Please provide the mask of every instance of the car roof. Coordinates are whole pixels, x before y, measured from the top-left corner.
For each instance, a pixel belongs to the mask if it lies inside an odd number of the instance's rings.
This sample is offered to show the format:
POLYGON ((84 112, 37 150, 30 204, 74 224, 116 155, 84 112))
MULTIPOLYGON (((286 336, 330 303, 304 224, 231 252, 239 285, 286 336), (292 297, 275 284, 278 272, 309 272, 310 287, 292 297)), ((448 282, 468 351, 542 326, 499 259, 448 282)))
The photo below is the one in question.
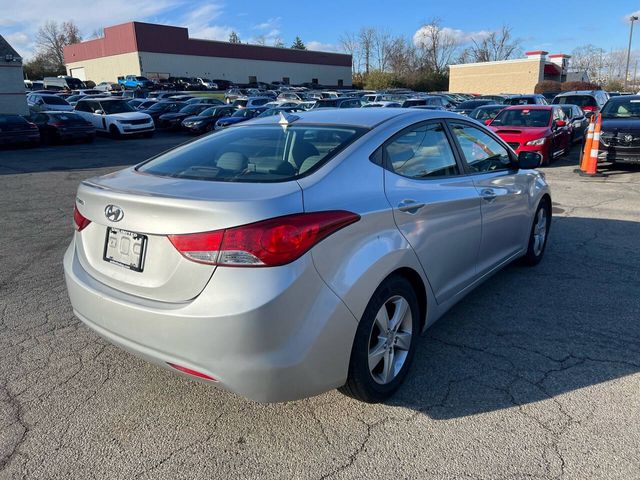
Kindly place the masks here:
POLYGON ((622 95, 618 96, 610 97, 609 101, 613 101, 611 102, 618 101, 628 101, 633 100, 637 101, 640 100, 640 95, 622 95))
MULTIPOLYGON (((350 125, 371 128, 401 115, 410 116, 414 117, 416 121, 433 119, 434 118, 443 118, 460 119, 460 115, 440 110, 429 110, 398 108, 354 108, 352 109, 321 109, 295 113, 294 115, 300 118, 296 122, 319 125, 350 125)), ((280 121, 278 115, 251 121, 254 124, 276 124, 280 121)))
POLYGON ((594 95, 598 91, 603 91, 601 90, 577 90, 575 91, 562 92, 557 95, 557 96, 561 96, 580 95, 594 95))

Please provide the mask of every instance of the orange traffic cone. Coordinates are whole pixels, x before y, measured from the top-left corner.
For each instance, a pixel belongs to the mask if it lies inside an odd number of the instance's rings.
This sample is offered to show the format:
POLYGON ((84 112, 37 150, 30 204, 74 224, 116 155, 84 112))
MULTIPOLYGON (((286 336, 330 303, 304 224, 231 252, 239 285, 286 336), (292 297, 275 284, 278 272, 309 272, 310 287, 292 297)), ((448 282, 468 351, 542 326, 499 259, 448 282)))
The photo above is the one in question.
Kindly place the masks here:
POLYGON ((592 144, 595 127, 594 115, 590 118, 587 135, 584 146, 579 169, 576 169, 575 172, 577 173, 586 171, 586 165, 589 158, 592 144))
POLYGON ((593 135, 593 139, 590 148, 589 158, 587 159, 584 171, 580 171, 580 175, 593 177, 596 176, 604 176, 604 174, 597 172, 597 167, 601 130, 602 118, 601 114, 598 114, 593 135))

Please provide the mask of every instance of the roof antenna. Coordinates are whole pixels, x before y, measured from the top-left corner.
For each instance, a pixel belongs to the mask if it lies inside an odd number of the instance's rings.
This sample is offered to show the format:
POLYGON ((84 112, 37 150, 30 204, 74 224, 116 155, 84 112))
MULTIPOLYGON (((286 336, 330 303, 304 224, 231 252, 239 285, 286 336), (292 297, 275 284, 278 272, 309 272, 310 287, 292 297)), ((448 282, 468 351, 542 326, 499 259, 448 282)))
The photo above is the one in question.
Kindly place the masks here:
POLYGON ((300 117, 295 115, 289 114, 284 111, 280 111, 280 118, 278 123, 285 129, 292 123, 300 119, 300 117))

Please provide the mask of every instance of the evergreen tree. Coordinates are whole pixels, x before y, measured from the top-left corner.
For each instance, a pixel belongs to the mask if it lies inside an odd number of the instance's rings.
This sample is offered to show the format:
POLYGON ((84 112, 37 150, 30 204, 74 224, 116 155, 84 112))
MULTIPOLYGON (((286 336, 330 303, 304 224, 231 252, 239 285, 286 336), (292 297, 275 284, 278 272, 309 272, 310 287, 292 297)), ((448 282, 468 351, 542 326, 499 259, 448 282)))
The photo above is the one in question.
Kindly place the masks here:
POLYGON ((295 40, 291 47, 293 49, 302 50, 306 50, 306 47, 302 40, 301 40, 299 36, 296 36, 295 40))

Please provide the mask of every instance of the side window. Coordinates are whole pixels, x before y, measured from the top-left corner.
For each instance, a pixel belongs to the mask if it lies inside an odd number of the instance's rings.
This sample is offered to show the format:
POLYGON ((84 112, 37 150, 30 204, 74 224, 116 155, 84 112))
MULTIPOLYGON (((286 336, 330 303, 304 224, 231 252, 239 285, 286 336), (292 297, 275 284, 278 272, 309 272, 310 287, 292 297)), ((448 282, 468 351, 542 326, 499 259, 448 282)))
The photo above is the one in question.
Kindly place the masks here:
POLYGON ((384 146, 384 152, 388 169, 402 176, 419 179, 455 175, 459 173, 454 154, 442 124, 438 123, 424 124, 402 133, 384 146))
POLYGON ((465 160, 472 172, 491 172, 511 169, 511 159, 506 148, 499 143, 487 133, 475 127, 469 125, 458 123, 452 123, 451 126, 455 136, 463 152, 465 160))

